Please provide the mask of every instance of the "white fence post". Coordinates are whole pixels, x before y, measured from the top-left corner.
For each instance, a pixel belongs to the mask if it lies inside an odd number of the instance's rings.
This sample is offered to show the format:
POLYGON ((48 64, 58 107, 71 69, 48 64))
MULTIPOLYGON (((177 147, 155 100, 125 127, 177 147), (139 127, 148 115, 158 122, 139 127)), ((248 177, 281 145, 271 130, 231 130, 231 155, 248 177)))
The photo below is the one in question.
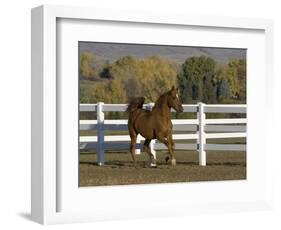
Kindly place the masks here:
POLYGON ((204 147, 206 143, 206 135, 205 131, 206 117, 204 110, 204 103, 198 103, 198 107, 197 118, 199 123, 198 128, 198 138, 197 140, 199 156, 199 165, 202 166, 206 166, 206 152, 204 148, 204 147))
MULTIPOLYGON (((156 141, 154 138, 152 141, 151 139, 150 146, 150 150, 155 160, 156 160, 156 152, 154 148, 154 143, 155 145, 156 141)), ((150 111, 152 111, 154 104, 155 103, 149 103, 148 107, 150 111)))
POLYGON ((104 121, 103 104, 104 104, 103 102, 99 102, 98 104, 97 102, 97 162, 99 166, 103 165, 105 161, 104 156, 104 121))

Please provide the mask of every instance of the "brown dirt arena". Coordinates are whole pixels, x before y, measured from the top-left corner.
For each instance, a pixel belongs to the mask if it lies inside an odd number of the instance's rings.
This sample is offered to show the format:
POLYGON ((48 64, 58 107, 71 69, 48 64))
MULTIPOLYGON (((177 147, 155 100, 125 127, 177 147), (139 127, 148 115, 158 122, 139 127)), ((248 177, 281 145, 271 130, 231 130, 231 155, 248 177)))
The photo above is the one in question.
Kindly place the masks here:
POLYGON ((79 169, 80 186, 93 186, 116 185, 141 184, 166 183, 181 182, 207 181, 230 180, 242 180, 246 179, 246 152, 219 151, 207 151, 207 166, 198 166, 198 153, 195 151, 176 151, 177 164, 175 167, 165 164, 165 156, 167 156, 167 151, 157 151, 157 168, 149 168, 147 164, 147 156, 144 152, 137 156, 137 168, 133 167, 130 154, 129 152, 109 152, 105 154, 106 162, 105 166, 96 166, 96 154, 88 152, 81 152, 80 157, 80 171, 79 169))

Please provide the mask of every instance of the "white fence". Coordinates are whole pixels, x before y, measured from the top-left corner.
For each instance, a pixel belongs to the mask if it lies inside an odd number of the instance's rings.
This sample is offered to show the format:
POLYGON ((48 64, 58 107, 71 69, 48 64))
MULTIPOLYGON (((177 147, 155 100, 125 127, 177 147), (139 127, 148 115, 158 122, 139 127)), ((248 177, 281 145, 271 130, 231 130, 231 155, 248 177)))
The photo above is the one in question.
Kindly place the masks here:
MULTIPOLYGON (((206 139, 237 138, 246 137, 246 118, 211 119, 206 119, 206 113, 246 113, 246 105, 209 105, 200 103, 196 105, 183 105, 184 112, 197 113, 197 119, 178 119, 172 120, 174 131, 184 131, 193 132, 195 133, 181 134, 173 134, 173 140, 196 140, 196 144, 188 143, 176 143, 175 148, 179 150, 197 150, 199 154, 199 165, 204 166, 206 165, 206 150, 229 151, 246 151, 246 144, 207 144, 206 139)), ((129 150, 130 140, 129 135, 116 135, 104 136, 104 130, 128 130, 127 125, 127 120, 104 120, 104 112, 126 112, 127 104, 105 104, 101 102, 96 104, 80 104, 80 112, 97 112, 97 120, 80 120, 80 130, 97 130, 97 136, 80 136, 80 149, 95 149, 97 154, 97 162, 99 165, 103 165, 105 161, 104 154, 105 150, 129 150)), ((156 158, 156 149, 167 149, 164 144, 152 141, 150 147, 156 158)), ((139 135, 137 141, 136 152, 139 153, 144 139, 139 135)), ((154 103, 144 104, 144 108, 152 110, 153 104, 154 103)))

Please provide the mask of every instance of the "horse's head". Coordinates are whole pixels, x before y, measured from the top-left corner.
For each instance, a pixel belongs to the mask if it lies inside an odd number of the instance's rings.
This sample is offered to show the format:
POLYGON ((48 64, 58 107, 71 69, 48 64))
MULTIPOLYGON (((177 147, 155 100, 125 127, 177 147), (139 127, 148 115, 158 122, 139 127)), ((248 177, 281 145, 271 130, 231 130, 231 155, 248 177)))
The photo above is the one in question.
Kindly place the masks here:
POLYGON ((168 93, 168 103, 169 107, 171 107, 177 111, 175 112, 183 112, 183 107, 181 102, 177 93, 177 91, 174 86, 173 86, 171 90, 168 93))

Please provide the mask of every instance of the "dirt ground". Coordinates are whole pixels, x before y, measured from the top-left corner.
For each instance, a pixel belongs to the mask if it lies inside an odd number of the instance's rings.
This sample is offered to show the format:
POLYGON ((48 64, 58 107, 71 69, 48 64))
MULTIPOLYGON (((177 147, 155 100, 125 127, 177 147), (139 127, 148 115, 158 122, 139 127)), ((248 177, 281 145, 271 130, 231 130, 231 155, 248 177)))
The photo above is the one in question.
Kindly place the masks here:
POLYGON ((176 154, 177 164, 175 167, 165 164, 165 158, 168 154, 164 151, 157 151, 157 168, 149 168, 147 164, 148 157, 143 153, 137 156, 137 168, 134 167, 132 163, 130 154, 128 152, 108 153, 105 154, 106 160, 106 164, 103 166, 96 166, 96 155, 93 153, 80 153, 80 170, 79 170, 80 186, 94 186, 115 185, 138 184, 165 183, 181 182, 204 181, 229 180, 241 180, 246 179, 246 152, 230 152, 232 151, 223 152, 207 151, 207 166, 198 166, 198 153, 194 151, 177 151, 176 154))

